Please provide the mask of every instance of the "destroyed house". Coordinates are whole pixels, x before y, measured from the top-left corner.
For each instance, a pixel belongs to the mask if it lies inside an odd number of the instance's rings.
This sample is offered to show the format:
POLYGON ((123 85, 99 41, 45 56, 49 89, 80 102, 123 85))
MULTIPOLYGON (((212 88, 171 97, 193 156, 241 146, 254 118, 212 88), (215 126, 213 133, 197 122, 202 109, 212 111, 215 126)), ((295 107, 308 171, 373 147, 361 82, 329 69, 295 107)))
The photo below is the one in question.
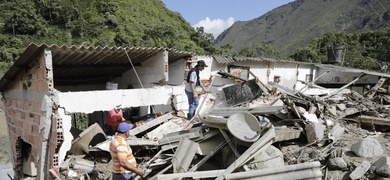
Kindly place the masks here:
MULTIPOLYGON (((184 92, 184 82, 188 70, 196 64, 197 60, 204 60, 209 67, 200 73, 200 78, 207 86, 211 93, 201 97, 198 117, 205 126, 213 128, 226 129, 226 119, 211 119, 209 115, 217 115, 227 117, 246 108, 235 106, 247 103, 261 96, 278 92, 290 94, 323 95, 329 97, 342 90, 348 88, 364 93, 366 85, 375 86, 381 77, 390 77, 386 74, 342 67, 329 64, 319 64, 260 58, 214 56, 196 56, 192 53, 163 48, 109 47, 98 47, 43 45, 30 44, 0 81, 0 85, 13 157, 15 179, 27 175, 43 179, 49 175, 49 171, 64 164, 68 153, 80 154, 87 153, 98 143, 93 142, 94 136, 105 136, 104 132, 107 121, 107 111, 119 105, 125 108, 140 107, 139 114, 180 111, 184 114, 188 111, 187 97, 184 92), (337 89, 331 92, 324 87, 337 89)), ((183 134, 164 121, 172 117, 169 112, 153 126, 160 125, 164 127, 150 136, 149 141, 133 140, 138 146, 144 143, 155 146, 171 146, 171 140, 175 139, 175 147, 180 147, 179 141, 183 134), (172 136, 161 138, 163 134, 168 133, 167 128, 172 136)), ((288 134, 279 133, 284 130, 275 128, 276 133, 267 133, 264 141, 281 141, 299 138, 301 130, 288 134)), ((259 113, 273 113, 285 108, 284 104, 255 110, 259 113)), ((188 130, 191 136, 205 140, 199 126, 188 130)), ((132 129, 131 133, 141 133, 151 126, 132 129)), ((213 137, 220 131, 210 131, 213 137)), ((225 174, 232 172, 234 169, 228 168, 225 174)), ((249 151, 243 163, 249 160, 249 151)), ((254 149, 262 145, 254 143, 254 149)), ((188 150, 184 147, 179 155, 188 150)), ((239 139, 241 135, 232 133, 239 139)), ((195 144, 183 140, 183 143, 195 144)), ((190 152, 195 154, 195 150, 190 152)))
MULTIPOLYGON (((301 91, 310 91, 310 88, 307 88, 308 83, 326 88, 340 88, 346 85, 351 89, 360 93, 364 93, 364 87, 368 85, 373 87, 381 77, 388 77, 388 74, 375 72, 359 69, 348 68, 334 65, 330 63, 326 64, 310 63, 293 61, 270 59, 272 58, 244 57, 211 56, 210 56, 198 56, 197 59, 203 59, 211 64, 211 68, 206 68, 203 73, 204 77, 216 75, 222 70, 239 77, 235 79, 249 80, 257 78, 266 85, 273 85, 301 91)), ((216 79, 214 83, 216 85, 228 84, 231 80, 216 79)))
POLYGON ((178 86, 183 82, 187 57, 191 57, 192 53, 163 48, 107 47, 86 47, 47 45, 40 45, 30 44, 0 81, 0 88, 3 93, 3 100, 11 146, 16 180, 24 174, 31 176, 37 176, 39 180, 47 177, 50 169, 63 163, 66 153, 70 149, 73 138, 71 132, 71 126, 76 124, 70 120, 78 113, 85 113, 93 117, 94 121, 88 124, 98 123, 102 129, 107 121, 107 111, 118 105, 123 107, 142 106, 141 110, 149 111, 148 106, 155 105, 156 111, 170 111, 171 95, 182 94, 183 87, 178 86), (174 86, 154 86, 159 84, 174 84, 174 86))

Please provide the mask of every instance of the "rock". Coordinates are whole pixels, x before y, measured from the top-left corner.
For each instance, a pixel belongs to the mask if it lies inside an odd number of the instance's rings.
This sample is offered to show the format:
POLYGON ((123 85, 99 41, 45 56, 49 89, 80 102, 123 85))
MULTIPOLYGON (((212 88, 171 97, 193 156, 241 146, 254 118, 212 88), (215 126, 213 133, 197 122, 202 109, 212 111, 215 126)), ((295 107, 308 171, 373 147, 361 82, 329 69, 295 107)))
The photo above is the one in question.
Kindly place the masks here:
POLYGON ((338 104, 336 105, 337 109, 339 109, 340 111, 344 111, 346 109, 346 105, 344 104, 338 104))
POLYGON ((375 161, 373 165, 375 166, 375 172, 379 175, 386 177, 390 177, 390 157, 388 156, 384 156, 380 158, 376 161, 375 161))
POLYGON ((383 150, 382 147, 377 139, 369 137, 367 137, 354 144, 351 146, 351 150, 358 156, 363 157, 372 157, 379 156, 383 154, 383 150))
POLYGON ((324 136, 324 132, 326 127, 320 123, 312 122, 309 123, 305 125, 306 135, 308 143, 312 143, 317 141, 318 142, 322 140, 324 136))
POLYGON ((335 157, 337 158, 332 158, 328 160, 328 167, 332 170, 346 170, 348 169, 348 165, 347 164, 344 160, 344 159, 340 157, 335 157))
POLYGON ((269 146, 266 150, 261 152, 259 155, 254 158, 254 162, 256 162, 252 168, 257 169, 270 168, 274 168, 284 166, 284 162, 283 153, 277 148, 273 146, 269 146))
POLYGON ((356 167, 354 171, 349 175, 351 179, 358 179, 362 177, 369 169, 371 165, 368 161, 363 161, 360 165, 356 167))

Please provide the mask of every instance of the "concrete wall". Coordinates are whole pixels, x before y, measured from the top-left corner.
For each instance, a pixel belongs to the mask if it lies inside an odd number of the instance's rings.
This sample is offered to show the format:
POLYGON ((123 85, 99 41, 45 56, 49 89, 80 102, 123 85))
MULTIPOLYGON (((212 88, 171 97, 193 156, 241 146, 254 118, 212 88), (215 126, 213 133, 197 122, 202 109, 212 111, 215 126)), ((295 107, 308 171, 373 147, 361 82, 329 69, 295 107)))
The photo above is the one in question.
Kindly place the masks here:
MULTIPOLYGON (((290 63, 274 61, 248 61, 236 62, 228 64, 220 64, 215 61, 212 61, 212 65, 210 69, 205 69, 202 74, 210 75, 215 74, 221 69, 227 71, 227 66, 230 65, 249 67, 251 72, 255 74, 264 84, 274 81, 274 76, 280 76, 280 85, 285 86, 290 88, 294 88, 298 80, 305 80, 307 74, 315 73, 315 68, 311 65, 306 65, 304 64, 298 65, 295 63, 290 63)), ((224 86, 223 85, 232 83, 232 80, 218 78, 213 84, 217 85, 224 86)), ((249 75, 249 79, 253 79, 253 76, 249 75)))
MULTIPOLYGON (((352 81, 361 75, 361 73, 341 72, 334 72, 332 71, 328 73, 320 78, 317 82, 317 84, 346 84, 352 81)), ((356 82, 355 84, 363 84, 361 85, 368 84, 372 84, 377 82, 379 77, 377 76, 370 75, 366 75, 356 82)), ((322 75, 321 74, 326 72, 326 69, 320 68, 318 70, 318 75, 322 75)))
POLYGON ((169 80, 167 83, 171 85, 177 85, 184 84, 186 76, 185 67, 186 69, 186 61, 185 59, 182 59, 169 63, 169 80))
MULTIPOLYGON (((18 137, 31 146, 31 152, 30 156, 37 170, 39 179, 43 179, 43 177, 47 177, 49 168, 58 165, 57 153, 55 153, 59 143, 58 138, 62 134, 57 132, 58 124, 52 115, 55 114, 53 106, 53 85, 51 59, 51 51, 47 49, 38 54, 37 57, 29 57, 33 59, 27 69, 23 69, 13 82, 12 81, 4 92, 3 101, 6 107, 4 107, 12 150, 14 166, 21 169, 21 160, 18 154, 21 150, 18 144, 16 144, 18 137)), ((19 176, 22 171, 16 171, 15 177, 19 176)))
POLYGON ((136 66, 135 69, 131 69, 123 74, 122 77, 113 79, 115 83, 119 83, 119 89, 128 89, 129 86, 132 86, 134 88, 140 88, 144 87, 145 88, 149 88, 153 86, 153 83, 159 83, 159 81, 169 81, 169 77, 168 72, 169 72, 168 59, 168 52, 164 51, 155 55, 141 63, 141 66, 136 66), (135 71, 136 71, 141 81, 142 85, 137 78, 135 71))

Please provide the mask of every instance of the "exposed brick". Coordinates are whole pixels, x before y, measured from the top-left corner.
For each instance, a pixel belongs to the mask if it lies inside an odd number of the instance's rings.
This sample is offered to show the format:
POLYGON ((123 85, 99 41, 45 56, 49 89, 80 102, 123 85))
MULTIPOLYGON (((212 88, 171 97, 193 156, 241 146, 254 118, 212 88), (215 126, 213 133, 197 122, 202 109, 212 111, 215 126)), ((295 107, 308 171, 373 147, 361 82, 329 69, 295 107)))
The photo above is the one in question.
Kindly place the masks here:
POLYGON ((38 89, 39 81, 35 80, 33 80, 30 87, 28 89, 31 91, 37 91, 38 89))
POLYGON ((15 132, 17 136, 21 136, 22 134, 22 129, 18 127, 17 129, 15 126, 15 132))
MULTIPOLYGON (((8 125, 8 126, 10 133, 16 134, 14 133, 16 133, 15 130, 15 126, 11 125, 8 125)), ((13 140, 13 142, 14 142, 14 141, 13 140)))
POLYGON ((40 114, 41 110, 41 104, 39 103, 34 103, 33 106, 33 112, 40 114))
POLYGON ((40 121, 40 115, 39 114, 35 114, 34 117, 34 124, 35 124, 39 125, 40 121))
POLYGON ((38 83, 38 91, 41 92, 48 92, 49 88, 48 82, 45 80, 40 80, 38 83))
POLYGON ((43 73, 42 66, 39 66, 39 67, 35 69, 34 73, 36 76, 36 77, 38 80, 43 79, 43 73))
POLYGON ((36 157, 38 154, 38 148, 34 146, 32 146, 31 154, 34 158, 34 160, 35 160, 39 159, 36 157))
POLYGON ((33 134, 37 134, 38 132, 38 128, 39 128, 37 124, 33 124, 31 127, 31 131, 33 134))
POLYGON ((21 118, 22 120, 26 120, 26 112, 22 111, 20 112, 21 114, 21 118))
POLYGON ((16 104, 15 107, 19 109, 20 108, 22 108, 22 101, 20 100, 16 100, 16 104))
POLYGON ((29 123, 25 121, 22 123, 23 132, 24 131, 30 130, 29 129, 29 123))
POLYGON ((26 101, 27 105, 26 109, 27 111, 32 112, 33 110, 33 103, 31 102, 26 101))

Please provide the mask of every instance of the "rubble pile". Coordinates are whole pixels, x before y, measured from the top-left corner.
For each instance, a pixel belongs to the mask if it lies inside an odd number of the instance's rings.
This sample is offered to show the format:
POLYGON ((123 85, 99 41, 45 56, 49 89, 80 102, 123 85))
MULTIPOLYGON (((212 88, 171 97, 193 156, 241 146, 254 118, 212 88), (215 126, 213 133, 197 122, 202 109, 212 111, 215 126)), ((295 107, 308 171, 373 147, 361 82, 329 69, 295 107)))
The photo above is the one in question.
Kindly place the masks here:
MULTIPOLYGON (((322 93, 313 95, 308 91, 298 91, 274 84, 265 87, 260 81, 250 82, 246 90, 244 81, 238 88, 232 87, 224 91, 228 106, 219 106, 216 96, 206 94, 195 118, 187 120, 183 113, 175 111, 167 113, 132 129, 128 140, 139 165, 148 171, 144 177, 136 176, 136 179, 321 179, 377 179, 390 177, 390 144, 388 140, 390 123, 389 116, 390 95, 388 79, 380 79, 377 84, 366 93, 360 94, 345 87, 334 90, 322 88, 322 93)), ((108 146, 111 137, 107 136, 97 143, 84 143, 93 140, 95 135, 102 133, 98 126, 91 126, 86 133, 88 137, 75 138, 67 160, 59 169, 60 179, 109 179, 111 175, 111 161, 108 146)))

